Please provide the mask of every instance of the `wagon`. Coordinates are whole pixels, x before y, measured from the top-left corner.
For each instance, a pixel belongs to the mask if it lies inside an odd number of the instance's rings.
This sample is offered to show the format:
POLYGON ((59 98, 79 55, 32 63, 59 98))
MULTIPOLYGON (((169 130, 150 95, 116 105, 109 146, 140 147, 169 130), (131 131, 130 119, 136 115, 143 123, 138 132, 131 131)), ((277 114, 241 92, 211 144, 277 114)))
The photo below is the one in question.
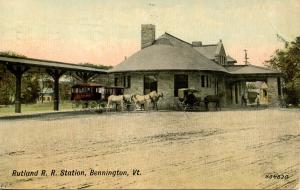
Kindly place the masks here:
POLYGON ((188 111, 199 111, 203 110, 204 106, 200 96, 199 97, 199 93, 200 91, 193 88, 180 88, 182 89, 178 89, 178 97, 177 106, 177 110, 188 111))
POLYGON ((72 108, 75 109, 98 109, 103 108, 106 106, 108 97, 111 95, 123 95, 124 91, 123 87, 110 86, 106 86, 101 84, 93 83, 80 83, 82 84, 77 84, 71 87, 71 94, 72 108))

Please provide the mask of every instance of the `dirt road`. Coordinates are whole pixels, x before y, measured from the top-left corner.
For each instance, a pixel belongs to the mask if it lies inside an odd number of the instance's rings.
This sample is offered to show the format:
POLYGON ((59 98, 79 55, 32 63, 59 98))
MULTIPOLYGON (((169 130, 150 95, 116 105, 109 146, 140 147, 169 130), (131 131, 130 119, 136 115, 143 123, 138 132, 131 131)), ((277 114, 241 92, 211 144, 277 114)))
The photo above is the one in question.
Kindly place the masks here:
POLYGON ((196 113, 172 112, 156 112, 88 115, 61 117, 53 116, 44 118, 4 121, 0 121, 0 188, 116 188, 245 188, 290 189, 300 185, 300 112, 279 110, 261 110, 257 111, 231 111, 196 113), (38 171, 38 176, 12 176, 14 170, 21 172, 38 171), (74 176, 61 176, 61 170, 67 170, 66 175, 76 174, 74 176), (91 171, 99 171, 98 175, 90 175, 91 171), (41 176, 42 169, 46 171, 47 176, 41 176), (116 175, 117 170, 124 173, 126 175, 116 175), (103 171, 111 175, 99 175, 103 171), (51 176, 51 170, 55 170, 55 175, 51 176))

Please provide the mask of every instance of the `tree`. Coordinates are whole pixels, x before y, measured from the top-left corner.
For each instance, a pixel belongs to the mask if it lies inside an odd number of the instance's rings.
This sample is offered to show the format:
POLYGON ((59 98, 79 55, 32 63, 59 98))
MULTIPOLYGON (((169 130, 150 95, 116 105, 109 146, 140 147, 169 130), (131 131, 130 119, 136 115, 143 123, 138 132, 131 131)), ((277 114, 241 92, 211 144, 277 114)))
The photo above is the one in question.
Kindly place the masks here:
POLYGON ((40 93, 39 80, 39 75, 36 73, 34 73, 26 72, 22 78, 22 88, 21 93, 22 103, 36 103, 36 101, 38 98, 40 93))
MULTIPOLYGON (((4 105, 8 105, 13 103, 14 99, 15 89, 15 80, 14 75, 7 70, 5 69, 7 68, 3 67, 0 70, 0 104, 4 105)), ((0 56, 6 57, 21 58, 26 58, 26 56, 20 54, 12 51, 3 51, 5 52, 0 52, 0 56)))
POLYGON ((81 65, 95 68, 107 70, 113 68, 112 66, 99 65, 88 63, 80 63, 81 65))
MULTIPOLYGON (((35 73, 27 72, 23 74, 22 80, 21 99, 22 103, 34 103, 38 97, 40 89, 39 88, 39 82, 38 84, 39 76, 35 73)), ((1 78, 0 83, 0 104, 8 105, 9 104, 13 103, 14 99, 15 89, 15 77, 8 71, 7 71, 4 66, 0 73, 1 78)), ((3 51, 5 52, 0 52, 0 56, 6 57, 21 58, 27 58, 26 56, 12 51, 3 51)))
POLYGON ((4 66, 0 68, 0 105, 7 105, 12 104, 14 100, 15 88, 15 80, 13 74, 6 70, 4 66))
POLYGON ((0 56, 8 57, 17 58, 28 58, 26 56, 12 51, 2 51, 4 52, 0 52, 0 56))
POLYGON ((299 104, 300 92, 300 37, 296 37, 295 41, 289 42, 287 43, 285 48, 276 50, 275 54, 271 56, 270 60, 267 60, 265 63, 267 66, 280 71, 282 72, 282 76, 285 82, 285 84, 283 87, 284 92, 286 95, 286 102, 289 104, 297 105, 299 104))
POLYGON ((40 94, 39 99, 40 97, 42 104, 44 101, 44 93, 45 93, 49 90, 47 89, 52 89, 53 87, 53 81, 52 81, 50 76, 44 72, 40 72, 39 76, 40 84, 40 94))

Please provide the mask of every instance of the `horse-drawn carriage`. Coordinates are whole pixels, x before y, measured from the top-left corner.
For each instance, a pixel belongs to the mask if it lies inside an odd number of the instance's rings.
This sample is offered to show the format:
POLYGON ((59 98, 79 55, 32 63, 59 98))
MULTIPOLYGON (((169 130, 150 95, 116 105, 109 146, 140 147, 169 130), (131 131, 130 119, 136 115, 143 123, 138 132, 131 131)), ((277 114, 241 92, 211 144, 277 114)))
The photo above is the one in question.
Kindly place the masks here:
POLYGON ((178 89, 178 100, 177 107, 179 110, 186 111, 197 111, 201 109, 201 98, 198 93, 201 91, 191 88, 180 88, 182 89, 178 89))
POLYGON ((123 95, 124 91, 124 87, 109 87, 101 84, 93 83, 80 83, 82 84, 77 84, 71 87, 71 93, 72 109, 81 108, 87 108, 92 109, 99 108, 103 108, 106 106, 108 98, 111 95, 123 95))
POLYGON ((178 95, 177 110, 186 111, 208 111, 209 109, 209 103, 214 103, 215 105, 216 110, 220 109, 220 96, 216 95, 209 95, 205 96, 203 100, 202 99, 199 93, 200 91, 193 88, 180 88, 182 89, 178 89, 178 95))
POLYGON ((125 107, 128 111, 133 109, 137 110, 137 107, 143 107, 144 109, 145 104, 153 104, 153 109, 157 109, 157 103, 159 98, 163 97, 163 93, 157 93, 155 90, 147 95, 124 94, 124 87, 111 87, 99 84, 93 83, 83 83, 81 84, 77 84, 72 86, 71 93, 72 109, 98 109, 107 111, 116 110, 124 110, 125 107))

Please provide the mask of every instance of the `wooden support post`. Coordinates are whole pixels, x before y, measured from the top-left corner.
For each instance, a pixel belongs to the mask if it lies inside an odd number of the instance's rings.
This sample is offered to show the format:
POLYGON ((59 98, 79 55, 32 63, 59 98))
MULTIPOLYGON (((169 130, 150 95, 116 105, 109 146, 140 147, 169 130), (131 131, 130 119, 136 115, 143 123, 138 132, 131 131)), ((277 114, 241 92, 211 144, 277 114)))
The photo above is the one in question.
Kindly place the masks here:
POLYGON ((96 73, 88 72, 90 73, 86 72, 82 72, 78 71, 76 72, 72 75, 76 78, 81 80, 82 82, 87 83, 89 80, 97 75, 96 73))
POLYGON ((22 74, 16 74, 15 76, 16 80, 16 84, 15 87, 16 85, 15 100, 15 113, 21 113, 21 84, 22 74))
POLYGON ((54 82, 54 111, 58 111, 59 109, 59 80, 61 76, 66 72, 62 70, 58 70, 52 69, 54 70, 48 69, 45 71, 53 78, 54 82))
POLYGON ((15 94, 15 113, 21 113, 21 87, 22 75, 31 67, 26 66, 16 65, 8 65, 7 63, 7 69, 15 76, 16 82, 16 86, 15 84, 16 89, 15 94))

